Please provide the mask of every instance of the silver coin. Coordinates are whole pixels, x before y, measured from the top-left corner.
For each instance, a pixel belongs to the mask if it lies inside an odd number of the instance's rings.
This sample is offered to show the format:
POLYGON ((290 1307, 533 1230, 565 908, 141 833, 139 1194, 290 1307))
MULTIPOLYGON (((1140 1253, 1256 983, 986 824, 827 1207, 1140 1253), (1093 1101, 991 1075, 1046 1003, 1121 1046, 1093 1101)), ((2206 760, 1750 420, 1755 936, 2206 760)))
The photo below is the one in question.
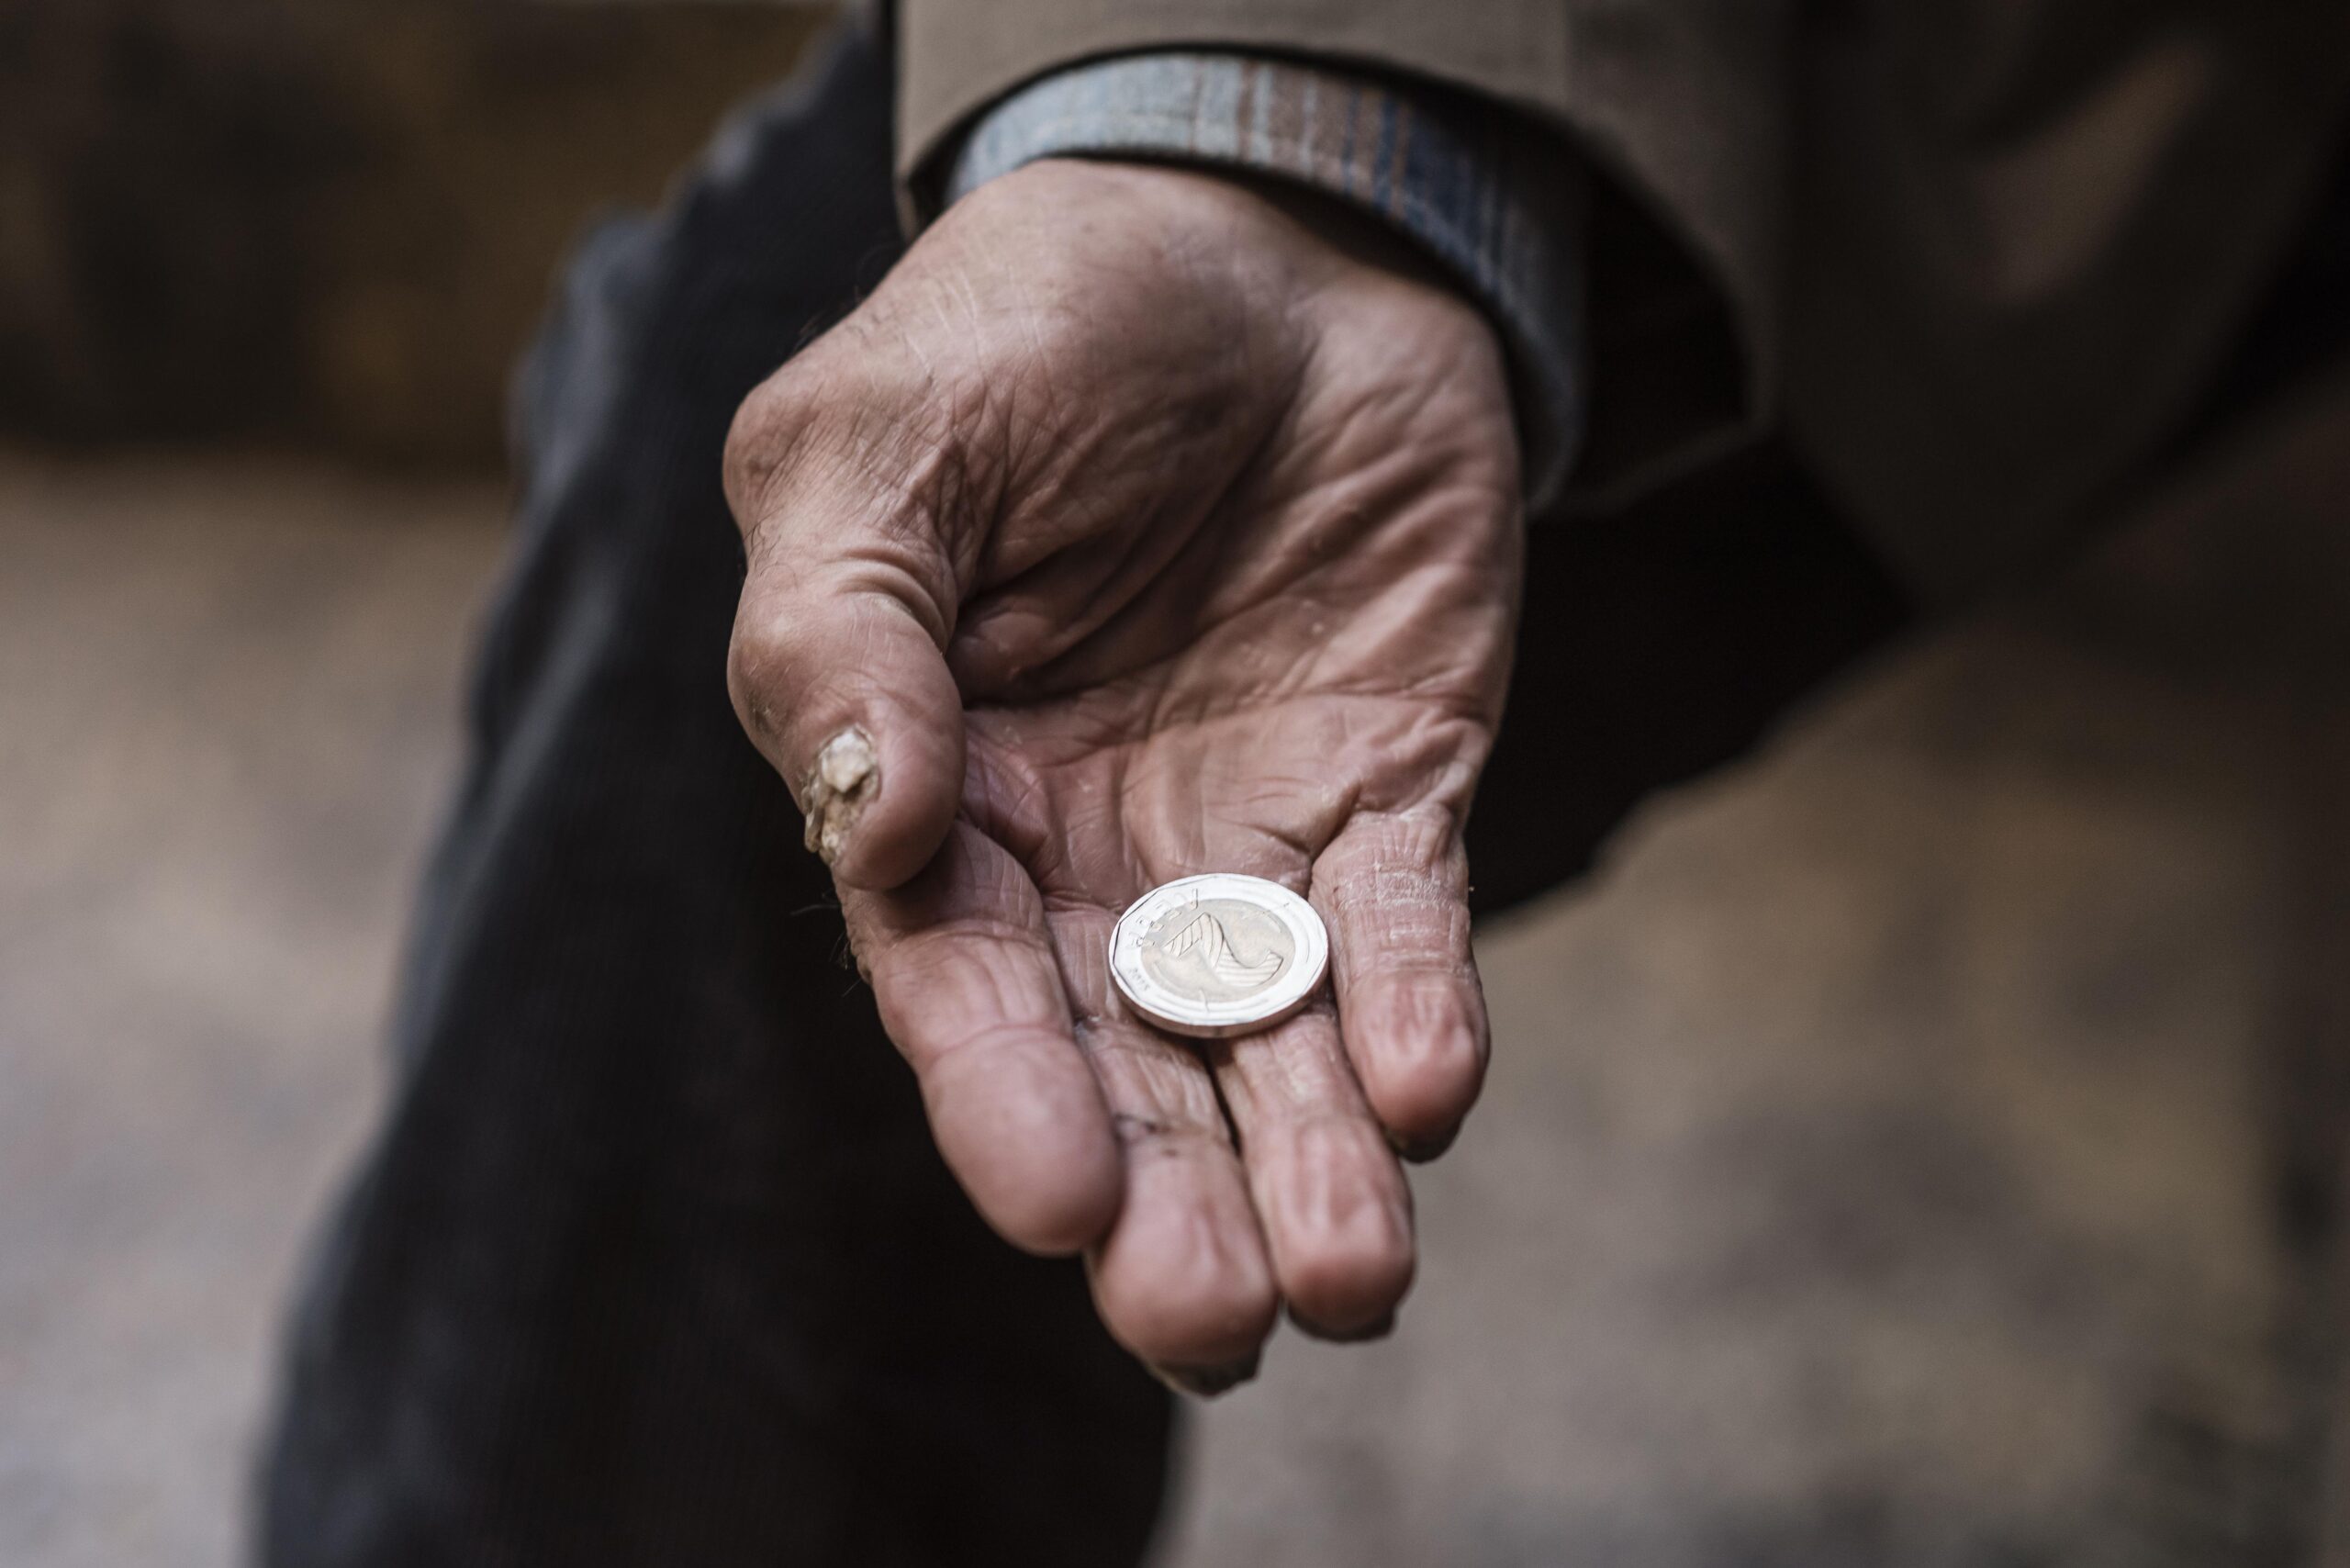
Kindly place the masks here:
POLYGON ((1121 918, 1111 938, 1109 967, 1120 991, 1141 1016, 1167 1030, 1199 1038, 1228 1037, 1269 1027, 1298 1013, 1321 985, 1328 966, 1329 940, 1323 921, 1308 902, 1278 884, 1248 876, 1214 873, 1163 884, 1133 904, 1121 918))

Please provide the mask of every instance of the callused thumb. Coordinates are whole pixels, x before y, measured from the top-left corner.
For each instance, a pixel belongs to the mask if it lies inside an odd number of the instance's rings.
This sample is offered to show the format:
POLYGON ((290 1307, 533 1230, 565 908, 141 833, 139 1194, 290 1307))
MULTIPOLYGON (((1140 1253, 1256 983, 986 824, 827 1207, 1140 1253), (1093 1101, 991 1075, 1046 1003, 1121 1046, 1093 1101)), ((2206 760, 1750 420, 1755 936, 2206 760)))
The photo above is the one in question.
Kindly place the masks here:
POLYGON ((958 808, 966 754, 961 697, 942 653, 950 611, 941 606, 943 562, 906 560, 884 534, 814 519, 778 516, 754 532, 750 574, 738 611, 729 665, 730 690, 746 731, 784 778, 807 817, 807 843, 847 886, 877 890, 894 889, 918 873, 942 845, 958 808))

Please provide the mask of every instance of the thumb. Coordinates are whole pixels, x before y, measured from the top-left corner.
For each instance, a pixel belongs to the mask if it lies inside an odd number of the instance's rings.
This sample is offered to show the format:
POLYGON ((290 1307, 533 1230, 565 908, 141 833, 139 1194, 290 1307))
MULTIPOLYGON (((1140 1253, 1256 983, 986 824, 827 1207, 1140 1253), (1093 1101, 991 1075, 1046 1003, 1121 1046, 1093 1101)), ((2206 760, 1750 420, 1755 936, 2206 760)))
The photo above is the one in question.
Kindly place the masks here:
POLYGON ((730 692, 748 734, 779 772, 807 816, 807 842, 847 887, 886 891, 914 877, 942 846, 958 808, 966 754, 961 697, 942 652, 951 622, 952 571, 905 532, 851 519, 805 494, 746 530, 751 565, 737 615, 729 661, 730 692))

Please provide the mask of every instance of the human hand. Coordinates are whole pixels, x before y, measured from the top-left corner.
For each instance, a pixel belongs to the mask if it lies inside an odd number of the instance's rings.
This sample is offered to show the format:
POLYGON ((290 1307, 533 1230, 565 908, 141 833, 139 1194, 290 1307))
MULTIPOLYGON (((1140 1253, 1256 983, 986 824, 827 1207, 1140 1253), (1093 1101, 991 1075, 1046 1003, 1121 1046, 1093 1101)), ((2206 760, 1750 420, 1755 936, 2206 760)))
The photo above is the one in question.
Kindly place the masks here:
POLYGON ((1011 1242, 1042 1253, 1086 1252, 1098 1309, 1116 1338, 1178 1383, 1208 1393, 1248 1376, 1283 1303, 1309 1333, 1359 1338, 1384 1331, 1416 1265, 1409 1192, 1394 1154, 1440 1151, 1477 1096, 1488 1044, 1471 948, 1461 829, 1504 701, 1521 575, 1517 455, 1499 347, 1480 316, 1350 217, 1226 179, 1146 166, 1046 162, 990 183, 949 209, 852 317, 801 353, 744 405, 729 445, 727 484, 749 556, 729 677, 738 713, 809 814, 887 1029, 916 1070, 938 1147, 986 1219, 1011 1242), (1135 1020, 1114 994, 1105 954, 1117 914, 1158 883, 1204 871, 1248 872, 1307 893, 1331 928, 1334 995, 1268 1033, 1181 1045, 1135 1020))

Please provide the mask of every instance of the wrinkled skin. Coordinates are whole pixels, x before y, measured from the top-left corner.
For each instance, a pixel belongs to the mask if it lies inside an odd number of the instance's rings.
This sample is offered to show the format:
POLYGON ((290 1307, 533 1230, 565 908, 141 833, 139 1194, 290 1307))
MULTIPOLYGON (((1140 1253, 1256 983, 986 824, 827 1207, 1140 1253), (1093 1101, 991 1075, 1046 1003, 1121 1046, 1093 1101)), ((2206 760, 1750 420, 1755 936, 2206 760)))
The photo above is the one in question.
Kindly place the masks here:
POLYGON ((736 422, 727 479, 750 559, 730 676, 745 728, 810 809, 886 1028, 917 1071, 938 1146, 986 1219, 1019 1247, 1087 1256, 1099 1311, 1120 1341, 1180 1385, 1208 1393, 1248 1376, 1281 1310, 1328 1338, 1383 1333, 1416 1266, 1409 1191, 1396 1155, 1440 1151, 1475 1100, 1488 1047, 1484 1009, 1470 953, 1462 826, 1504 701, 1521 573, 1517 455, 1499 349, 1480 316, 1366 227, 1304 199, 1178 170, 1049 161, 983 186, 931 229, 864 306, 753 396, 736 422), (1333 933, 1332 994, 1276 1030, 1195 1049, 1138 1025, 1116 1000, 1104 958, 1117 913, 1158 882, 1210 870, 1255 873, 1309 894, 1333 933))

